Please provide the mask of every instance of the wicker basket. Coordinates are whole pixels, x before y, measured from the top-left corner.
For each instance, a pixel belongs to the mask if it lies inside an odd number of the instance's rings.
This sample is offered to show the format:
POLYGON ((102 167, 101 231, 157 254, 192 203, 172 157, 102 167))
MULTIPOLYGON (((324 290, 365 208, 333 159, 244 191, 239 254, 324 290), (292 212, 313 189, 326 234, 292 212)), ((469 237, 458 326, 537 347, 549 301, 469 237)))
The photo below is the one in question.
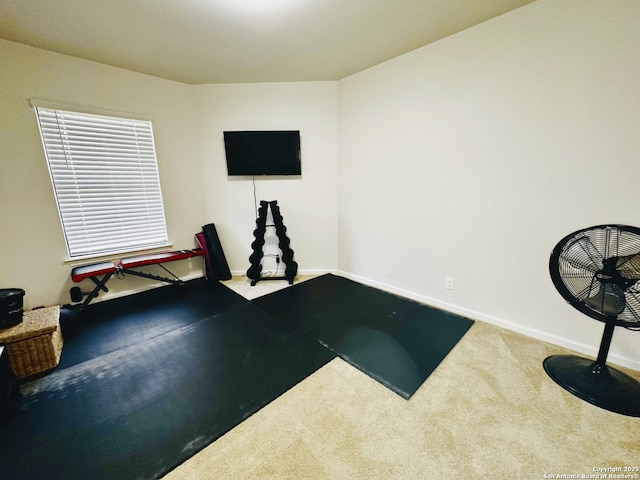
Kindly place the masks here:
POLYGON ((16 376, 21 379, 39 374, 55 368, 58 364, 60 359, 63 343, 59 321, 60 311, 59 306, 53 306, 24 312, 22 323, 10 328, 0 330, 0 343, 6 346, 11 366, 16 376))

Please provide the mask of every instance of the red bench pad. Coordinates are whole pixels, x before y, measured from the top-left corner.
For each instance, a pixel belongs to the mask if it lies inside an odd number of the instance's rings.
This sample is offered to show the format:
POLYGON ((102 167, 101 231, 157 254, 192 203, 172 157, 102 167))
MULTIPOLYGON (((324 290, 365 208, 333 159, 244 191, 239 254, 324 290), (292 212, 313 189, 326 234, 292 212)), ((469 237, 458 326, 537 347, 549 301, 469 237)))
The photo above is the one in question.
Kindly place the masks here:
POLYGON ((102 263, 76 267, 72 269, 72 280, 77 283, 87 278, 95 277, 101 275, 112 273, 116 272, 117 268, 113 262, 104 262, 102 263))
POLYGON ((124 269, 136 268, 137 267, 157 264, 174 261, 194 257, 192 256, 202 255, 202 249, 197 249, 193 250, 185 250, 142 255, 133 257, 125 258, 120 261, 120 266, 124 269))
POLYGON ((77 283, 85 279, 116 272, 122 269, 128 269, 148 265, 164 263, 188 258, 203 255, 204 251, 202 248, 196 248, 192 250, 185 250, 142 255, 122 259, 117 266, 112 262, 105 262, 72 268, 71 276, 73 281, 77 283))

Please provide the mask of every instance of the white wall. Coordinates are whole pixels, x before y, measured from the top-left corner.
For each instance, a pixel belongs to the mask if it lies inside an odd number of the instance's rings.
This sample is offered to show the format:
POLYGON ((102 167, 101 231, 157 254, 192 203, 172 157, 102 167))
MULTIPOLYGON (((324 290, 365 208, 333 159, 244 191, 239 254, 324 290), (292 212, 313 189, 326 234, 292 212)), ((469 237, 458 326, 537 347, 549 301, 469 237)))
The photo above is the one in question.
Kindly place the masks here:
MULTIPOLYGON (((205 197, 208 221, 215 224, 231 270, 235 274, 245 274, 250 264, 251 246, 256 220, 253 177, 228 177, 227 173, 223 137, 224 130, 300 130, 302 175, 298 177, 255 177, 255 200, 277 200, 300 273, 335 270, 337 265, 337 84, 333 82, 288 83, 208 85, 196 87, 197 115, 202 163, 200 169, 206 186, 205 197)), ((268 229, 264 254, 279 253, 273 229, 268 229)), ((263 273, 276 271, 275 259, 264 257, 263 273)))
MULTIPOLYGON (((177 249, 193 247, 193 237, 206 217, 193 115, 194 107, 193 91, 189 86, 0 40, 0 95, 2 108, 0 112, 0 213, 2 224, 0 231, 0 288, 22 288, 26 291, 25 308, 69 302, 69 288, 74 285, 70 278, 71 267, 65 263, 67 253, 34 112, 28 99, 37 98, 55 102, 146 116, 152 118, 169 236, 177 249)), ((124 281, 111 280, 108 286, 115 294, 149 286, 150 281, 133 277, 124 281)), ((202 272, 202 261, 184 261, 175 267, 177 274, 196 275, 202 272)))
MULTIPOLYGON (((569 307, 552 286, 548 271, 549 254, 563 236, 580 228, 603 223, 639 224, 640 128, 640 2, 633 0, 541 0, 515 11, 355 75, 339 82, 339 268, 349 275, 458 312, 594 354, 604 326, 569 307), (456 277, 454 292, 444 289, 445 276, 456 277)), ((610 360, 640 369, 639 335, 620 328, 615 333, 610 360)))

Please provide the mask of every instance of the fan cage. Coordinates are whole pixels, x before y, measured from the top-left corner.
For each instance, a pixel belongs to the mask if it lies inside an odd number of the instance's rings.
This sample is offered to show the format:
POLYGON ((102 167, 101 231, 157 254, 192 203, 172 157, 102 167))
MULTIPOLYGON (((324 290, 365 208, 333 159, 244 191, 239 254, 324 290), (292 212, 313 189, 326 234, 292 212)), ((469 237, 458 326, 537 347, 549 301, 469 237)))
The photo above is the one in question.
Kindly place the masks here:
POLYGON ((634 330, 640 330, 640 228, 621 225, 601 225, 574 232, 560 241, 553 252, 550 261, 550 270, 553 282, 561 295, 576 308, 595 319, 634 330))

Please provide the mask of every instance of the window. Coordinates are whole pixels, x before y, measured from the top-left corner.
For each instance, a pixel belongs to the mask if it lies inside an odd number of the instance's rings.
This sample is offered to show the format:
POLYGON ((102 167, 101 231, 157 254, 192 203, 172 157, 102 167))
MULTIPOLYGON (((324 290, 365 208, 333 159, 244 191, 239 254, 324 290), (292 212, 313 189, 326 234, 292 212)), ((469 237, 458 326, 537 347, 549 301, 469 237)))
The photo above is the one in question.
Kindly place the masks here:
POLYGON ((36 113, 70 259, 123 253, 169 245, 168 240, 151 122, 147 121, 67 111, 36 106, 36 113))

